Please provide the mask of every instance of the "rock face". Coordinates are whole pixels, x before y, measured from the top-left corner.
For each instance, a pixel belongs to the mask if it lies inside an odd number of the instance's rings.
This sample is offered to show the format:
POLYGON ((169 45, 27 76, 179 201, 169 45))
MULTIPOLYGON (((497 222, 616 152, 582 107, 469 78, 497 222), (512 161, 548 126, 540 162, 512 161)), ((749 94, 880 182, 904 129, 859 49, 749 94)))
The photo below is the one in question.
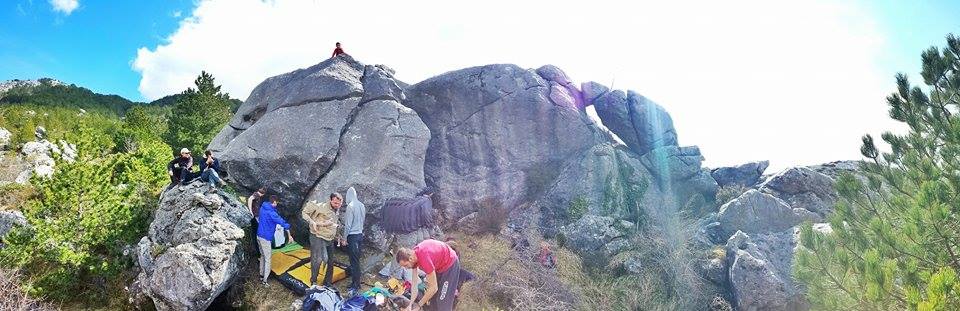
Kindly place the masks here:
POLYGON ((829 177, 805 167, 796 167, 782 171, 766 180, 760 187, 761 191, 771 194, 787 202, 791 207, 803 209, 820 216, 818 220, 822 220, 825 216, 829 214, 837 200, 837 194, 833 187, 835 182, 829 177))
POLYGON ((722 167, 714 169, 711 172, 712 177, 714 178, 720 187, 735 186, 749 187, 758 183, 763 173, 769 165, 769 161, 760 161, 758 162, 752 162, 730 167, 722 167))
POLYGON ((810 309, 803 297, 803 292, 792 279, 791 274, 793 254, 797 243, 797 234, 794 228, 780 233, 748 235, 742 232, 738 232, 729 239, 726 245, 726 252, 729 266, 728 275, 737 309, 750 311, 755 310, 805 310, 810 309))
POLYGON ((244 228, 248 226, 252 215, 244 205, 222 192, 210 192, 208 186, 198 182, 183 186, 175 186, 163 193, 153 221, 150 225, 148 235, 142 238, 138 245, 137 260, 140 272, 132 288, 136 295, 144 295, 152 299, 158 310, 205 310, 217 296, 235 282, 241 268, 247 260, 243 250, 244 228))
POLYGON ((541 183, 550 183, 559 168, 569 160, 577 157, 597 141, 596 128, 589 125, 584 114, 568 102, 554 102, 551 98, 550 82, 533 71, 520 68, 514 65, 490 65, 453 71, 410 86, 405 105, 417 111, 431 132, 425 167, 428 185, 433 186, 440 194, 438 207, 442 210, 446 219, 455 221, 478 210, 479 203, 488 200, 495 200, 509 207, 521 205, 528 198, 545 188, 541 183))

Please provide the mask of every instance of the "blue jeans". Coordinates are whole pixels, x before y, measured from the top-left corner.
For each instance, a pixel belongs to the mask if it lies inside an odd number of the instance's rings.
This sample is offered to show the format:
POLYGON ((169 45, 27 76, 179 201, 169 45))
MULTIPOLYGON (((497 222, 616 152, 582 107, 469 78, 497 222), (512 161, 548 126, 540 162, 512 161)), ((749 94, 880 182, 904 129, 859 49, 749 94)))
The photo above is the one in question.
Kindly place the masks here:
POLYGON ((201 181, 207 182, 212 186, 216 186, 216 185, 221 183, 222 179, 220 178, 218 173, 214 169, 210 168, 204 170, 201 174, 201 181))
POLYGON ((360 266, 361 248, 361 243, 363 236, 362 234, 351 234, 347 236, 347 245, 350 264, 351 285, 350 286, 351 289, 359 289, 361 284, 362 270, 360 266))

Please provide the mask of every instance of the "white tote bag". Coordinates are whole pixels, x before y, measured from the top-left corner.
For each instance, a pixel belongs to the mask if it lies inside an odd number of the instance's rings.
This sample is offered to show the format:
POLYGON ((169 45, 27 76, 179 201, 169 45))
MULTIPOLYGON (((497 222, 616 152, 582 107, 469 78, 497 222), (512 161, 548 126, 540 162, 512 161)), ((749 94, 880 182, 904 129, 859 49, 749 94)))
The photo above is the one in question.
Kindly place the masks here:
POLYGON ((274 235, 274 239, 273 241, 274 247, 281 247, 286 244, 286 236, 285 231, 282 226, 278 225, 276 225, 274 235))

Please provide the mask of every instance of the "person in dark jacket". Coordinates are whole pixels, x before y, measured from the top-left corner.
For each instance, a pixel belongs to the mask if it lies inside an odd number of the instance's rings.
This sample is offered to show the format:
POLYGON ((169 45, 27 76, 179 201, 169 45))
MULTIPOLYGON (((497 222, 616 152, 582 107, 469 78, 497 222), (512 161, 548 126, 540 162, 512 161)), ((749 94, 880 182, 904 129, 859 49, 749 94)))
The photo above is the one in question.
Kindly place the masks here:
POLYGON ((200 162, 201 176, 200 174, 201 181, 209 183, 211 187, 215 187, 217 185, 225 186, 227 184, 221 179, 220 175, 221 169, 219 159, 214 157, 211 150, 206 150, 204 160, 200 162))
POLYGON ((193 180, 197 176, 192 172, 193 160, 190 151, 186 148, 182 148, 180 151, 180 156, 169 162, 167 166, 167 170, 173 184, 179 183, 186 184, 193 180))
POLYGON ((287 238, 291 241, 293 240, 289 223, 282 218, 278 213, 276 209, 278 198, 276 195, 271 195, 269 201, 263 202, 260 208, 259 215, 257 233, 257 239, 261 255, 259 263, 259 270, 262 280, 262 284, 266 285, 271 269, 272 244, 274 239, 274 234, 275 230, 278 225, 287 231, 287 238))

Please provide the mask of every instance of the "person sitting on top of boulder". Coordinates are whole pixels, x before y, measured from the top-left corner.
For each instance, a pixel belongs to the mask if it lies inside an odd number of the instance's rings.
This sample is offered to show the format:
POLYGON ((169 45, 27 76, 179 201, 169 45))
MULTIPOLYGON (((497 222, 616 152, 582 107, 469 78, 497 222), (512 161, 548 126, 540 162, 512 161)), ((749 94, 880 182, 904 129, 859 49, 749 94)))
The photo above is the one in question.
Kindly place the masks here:
POLYGON ((340 42, 336 42, 336 48, 335 48, 331 57, 332 58, 338 56, 342 54, 347 55, 341 47, 341 43, 340 42))
POLYGON ((200 162, 201 176, 200 174, 201 181, 209 183, 211 187, 215 187, 218 184, 225 187, 226 183, 220 177, 220 173, 221 169, 219 159, 214 157, 211 150, 206 150, 204 160, 200 162))
POLYGON ((277 195, 271 195, 269 201, 262 203, 259 213, 259 221, 257 231, 257 239, 260 253, 259 270, 262 280, 262 284, 266 286, 271 269, 272 244, 274 239, 274 234, 275 230, 278 225, 286 230, 288 240, 293 240, 289 223, 282 218, 276 210, 278 199, 277 195))
POLYGON ((180 155, 168 163, 167 170, 173 184, 179 183, 186 184, 196 177, 192 171, 193 159, 188 148, 182 148, 180 151, 180 155))

